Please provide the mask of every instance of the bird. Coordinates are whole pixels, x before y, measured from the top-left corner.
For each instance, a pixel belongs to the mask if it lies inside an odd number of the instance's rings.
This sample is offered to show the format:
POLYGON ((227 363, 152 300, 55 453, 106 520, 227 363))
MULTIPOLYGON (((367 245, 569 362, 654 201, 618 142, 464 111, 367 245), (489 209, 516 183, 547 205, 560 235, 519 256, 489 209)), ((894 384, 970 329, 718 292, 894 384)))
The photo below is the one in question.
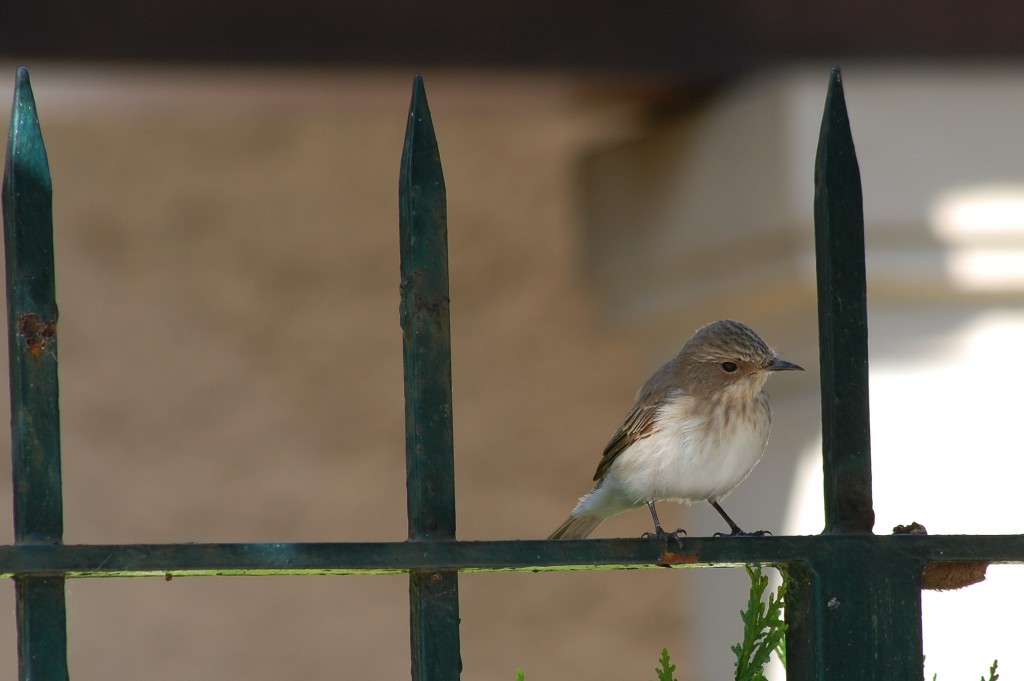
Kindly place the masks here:
POLYGON ((648 506, 656 531, 642 536, 664 539, 686 533, 683 529, 668 534, 661 526, 654 503, 660 500, 687 503, 708 501, 731 528, 728 536, 763 535, 768 531, 744 532, 722 508, 719 502, 743 482, 762 457, 770 432, 771 410, 764 386, 771 373, 803 370, 801 366, 779 358, 758 334, 741 322, 727 319, 706 324, 698 329, 676 355, 655 372, 638 391, 635 405, 607 443, 594 477, 595 487, 580 499, 569 516, 548 539, 586 538, 607 518, 644 505, 648 506))

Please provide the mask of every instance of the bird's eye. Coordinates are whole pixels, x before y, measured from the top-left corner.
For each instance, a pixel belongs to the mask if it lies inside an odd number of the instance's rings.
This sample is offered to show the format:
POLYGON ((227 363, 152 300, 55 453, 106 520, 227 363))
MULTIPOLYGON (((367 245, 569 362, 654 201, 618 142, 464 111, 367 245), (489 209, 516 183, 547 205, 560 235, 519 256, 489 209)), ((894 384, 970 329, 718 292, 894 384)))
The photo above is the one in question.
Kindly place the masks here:
POLYGON ((721 367, 725 372, 730 373, 737 371, 738 367, 735 363, 727 361, 721 364, 721 367))

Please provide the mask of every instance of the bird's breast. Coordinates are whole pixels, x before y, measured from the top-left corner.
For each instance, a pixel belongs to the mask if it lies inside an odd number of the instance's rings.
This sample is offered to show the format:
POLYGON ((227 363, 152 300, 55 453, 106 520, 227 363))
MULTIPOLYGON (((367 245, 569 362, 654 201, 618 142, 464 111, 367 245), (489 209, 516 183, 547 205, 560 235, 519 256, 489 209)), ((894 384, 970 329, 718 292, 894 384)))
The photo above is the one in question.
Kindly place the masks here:
POLYGON ((742 482, 761 458, 768 438, 771 418, 766 398, 761 397, 738 404, 727 405, 717 404, 709 408, 699 408, 690 397, 678 396, 660 408, 650 435, 634 443, 619 456, 609 472, 624 492, 638 503, 651 499, 689 502, 721 499, 742 482))

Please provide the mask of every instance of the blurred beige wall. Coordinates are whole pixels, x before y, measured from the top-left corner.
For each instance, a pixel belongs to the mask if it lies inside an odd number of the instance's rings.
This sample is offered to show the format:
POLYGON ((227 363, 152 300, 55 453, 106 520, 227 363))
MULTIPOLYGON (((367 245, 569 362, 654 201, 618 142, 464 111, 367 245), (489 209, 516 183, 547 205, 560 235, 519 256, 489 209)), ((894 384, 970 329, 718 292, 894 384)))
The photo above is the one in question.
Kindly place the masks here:
MULTIPOLYGON (((54 183, 66 530, 67 543, 399 540, 405 533, 401 338, 398 323, 397 175, 412 73, 169 72, 39 65, 31 70, 54 183)), ((632 134, 632 101, 588 99, 585 88, 567 77, 425 73, 447 181, 450 224, 455 427, 459 538, 540 538, 553 529, 585 490, 606 440, 632 402, 633 391, 664 357, 642 352, 637 335, 607 321, 583 271, 576 164, 593 147, 632 134)), ((407 678, 408 672, 407 580, 403 577, 74 580, 68 587, 70 660, 75 681, 100 680, 407 678)), ((676 606, 685 597, 684 572, 651 570, 578 574, 469 575, 461 577, 464 679, 509 679, 523 666, 529 678, 642 678, 667 645, 686 669, 688 616, 676 606)), ((0 676, 14 675, 13 587, 7 586, 0 638, 0 676)), ((603 535, 637 535, 650 520, 638 512, 609 523, 603 535)), ((0 92, 11 92, 14 64, 0 77, 0 92)), ((3 518, 0 529, 11 542, 10 517, 3 518)), ((9 495, 9 474, 0 474, 4 495, 9 495)))

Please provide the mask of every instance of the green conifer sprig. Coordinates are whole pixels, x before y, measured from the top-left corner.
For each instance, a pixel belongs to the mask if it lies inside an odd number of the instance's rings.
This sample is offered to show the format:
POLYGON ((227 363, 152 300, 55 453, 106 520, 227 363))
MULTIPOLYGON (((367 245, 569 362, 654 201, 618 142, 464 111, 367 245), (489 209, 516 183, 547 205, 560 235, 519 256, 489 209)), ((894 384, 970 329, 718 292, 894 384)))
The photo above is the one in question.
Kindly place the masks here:
POLYGON ((663 648, 659 662, 660 666, 655 669, 657 677, 657 681, 676 681, 674 674, 677 665, 671 664, 670 656, 667 648, 663 648))
POLYGON ((777 593, 770 593, 766 603, 763 599, 769 580, 760 567, 747 565, 745 569, 751 582, 747 608, 740 613, 743 623, 743 640, 731 648, 736 656, 735 671, 735 681, 766 681, 764 670, 773 652, 778 652, 781 661, 785 664, 785 637, 787 626, 783 616, 784 612, 785 582, 780 586, 777 593))

